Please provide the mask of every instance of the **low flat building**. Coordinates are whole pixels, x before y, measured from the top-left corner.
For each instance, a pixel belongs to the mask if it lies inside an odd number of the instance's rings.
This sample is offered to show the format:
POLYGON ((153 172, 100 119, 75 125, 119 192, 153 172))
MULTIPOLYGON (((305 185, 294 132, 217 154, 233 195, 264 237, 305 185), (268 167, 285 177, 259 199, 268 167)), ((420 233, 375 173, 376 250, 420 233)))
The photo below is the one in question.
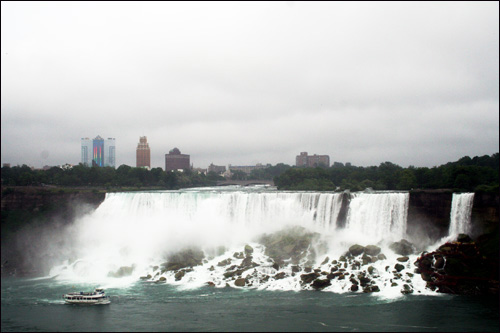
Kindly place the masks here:
POLYGON ((170 149, 169 154, 165 154, 165 171, 187 170, 191 168, 190 163, 190 155, 185 154, 181 154, 180 150, 177 148, 175 148, 171 150, 170 149))
POLYGON ((207 171, 208 172, 214 172, 219 175, 224 173, 226 171, 226 167, 224 166, 217 166, 212 163, 208 166, 207 171))
POLYGON ((254 166, 234 166, 230 164, 228 166, 229 171, 231 172, 238 171, 242 171, 247 174, 249 175, 252 171, 252 170, 263 169, 268 167, 271 165, 263 165, 259 163, 254 166))

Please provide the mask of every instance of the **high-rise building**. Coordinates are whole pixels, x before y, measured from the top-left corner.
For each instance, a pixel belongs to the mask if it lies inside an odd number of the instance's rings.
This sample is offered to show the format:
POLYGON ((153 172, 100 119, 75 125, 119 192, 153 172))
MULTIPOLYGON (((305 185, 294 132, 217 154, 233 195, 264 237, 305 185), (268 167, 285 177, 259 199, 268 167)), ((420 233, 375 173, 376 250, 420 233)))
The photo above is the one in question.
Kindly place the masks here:
POLYGON ((315 154, 311 156, 306 152, 301 152, 300 155, 296 156, 296 166, 299 167, 329 167, 330 165, 330 160, 328 155, 317 155, 315 154))
POLYGON ((109 138, 105 140, 98 135, 97 137, 92 140, 88 138, 81 138, 81 161, 83 165, 88 166, 108 166, 115 167, 115 138, 109 138))
POLYGON ((108 139, 104 141, 104 149, 105 153, 104 158, 104 166, 109 166, 114 168, 115 166, 115 153, 116 149, 115 142, 115 138, 108 138, 108 139))
POLYGON ((92 166, 92 158, 93 146, 93 142, 91 139, 87 138, 82 138, 81 141, 81 163, 86 166, 92 166))
POLYGON ((145 167, 149 170, 151 168, 151 164, 150 149, 149 145, 147 141, 147 137, 143 136, 142 138, 141 136, 136 151, 136 167, 145 167))
POLYGON ((180 150, 177 148, 175 148, 171 150, 170 149, 169 154, 165 154, 165 171, 182 170, 186 169, 190 169, 190 155, 185 154, 181 154, 180 150))

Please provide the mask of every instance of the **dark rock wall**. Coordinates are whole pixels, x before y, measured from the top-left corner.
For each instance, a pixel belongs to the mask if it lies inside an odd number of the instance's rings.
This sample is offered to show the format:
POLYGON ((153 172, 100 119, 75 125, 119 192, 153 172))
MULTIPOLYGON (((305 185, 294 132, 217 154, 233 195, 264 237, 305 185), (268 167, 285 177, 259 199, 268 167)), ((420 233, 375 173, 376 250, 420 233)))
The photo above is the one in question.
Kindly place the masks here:
POLYGON ((35 212, 52 208, 53 208, 59 212, 61 208, 70 209, 73 207, 66 207, 70 204, 82 203, 91 205, 96 207, 105 199, 105 193, 81 192, 47 191, 34 189, 30 191, 15 189, 12 192, 2 193, 1 200, 1 207, 2 211, 9 210, 23 210, 35 212))
POLYGON ((424 239, 437 240, 448 235, 452 198, 452 192, 436 191, 410 191, 407 224, 407 234, 412 238, 420 238, 424 239))
MULTIPOLYGON (((453 193, 444 191, 410 191, 407 225, 407 233, 411 238, 426 237, 433 240, 437 240, 448 235, 453 193)), ((499 194, 483 193, 475 193, 472 210, 471 219, 473 229, 471 233, 473 237, 498 230, 499 218, 499 194)))
POLYGON ((50 235, 54 235, 54 242, 59 243, 64 242, 60 234, 66 225, 70 225, 77 217, 93 211, 104 201, 105 193, 86 191, 64 190, 30 187, 16 188, 2 188, 1 205, 1 267, 2 276, 9 275, 23 275, 40 274, 43 265, 42 261, 48 262, 55 253, 51 253, 43 243, 50 235))
POLYGON ((473 228, 472 232, 473 236, 491 232, 498 232, 498 229, 500 218, 499 214, 500 198, 499 194, 483 193, 475 193, 471 216, 471 220, 473 228))
POLYGON ((342 202, 338 217, 337 218, 337 227, 340 228, 344 228, 347 220, 347 216, 350 202, 350 194, 345 192, 344 192, 342 196, 342 202))

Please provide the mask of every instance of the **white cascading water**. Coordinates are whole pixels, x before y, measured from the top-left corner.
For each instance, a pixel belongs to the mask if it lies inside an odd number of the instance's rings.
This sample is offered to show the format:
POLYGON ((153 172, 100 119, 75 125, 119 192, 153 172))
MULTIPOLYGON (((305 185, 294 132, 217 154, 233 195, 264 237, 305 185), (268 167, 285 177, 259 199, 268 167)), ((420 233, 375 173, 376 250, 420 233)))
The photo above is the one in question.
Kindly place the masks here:
POLYGON ((398 241, 405 237, 407 224, 407 215, 409 199, 409 193, 354 193, 349 206, 349 211, 347 219, 346 228, 357 235, 367 237, 370 242, 377 242, 383 239, 387 241, 398 241))
POLYGON ((449 237, 456 237, 459 233, 469 234, 471 230, 471 216, 473 204, 474 197, 474 193, 453 193, 451 210, 450 217, 449 237))
MULTIPOLYGON (((148 273, 159 278, 159 273, 151 268, 165 262, 168 255, 189 246, 195 246, 205 251, 206 259, 203 265, 197 266, 180 281, 173 278, 174 271, 161 273, 169 283, 190 287, 200 287, 210 281, 218 287, 224 287, 229 282, 224 277, 226 267, 218 267, 217 263, 229 257, 236 263, 233 254, 248 244, 254 248, 253 261, 259 264, 253 271, 256 276, 277 274, 265 253, 265 247, 257 242, 260 236, 278 231, 288 226, 300 226, 310 231, 319 233, 327 248, 318 253, 316 267, 329 272, 332 263, 320 264, 328 256, 330 261, 344 254, 352 244, 380 246, 387 259, 372 264, 381 288, 389 289, 394 274, 387 267, 394 264, 399 256, 388 249, 389 242, 405 239, 409 193, 358 193, 352 194, 345 228, 338 229, 336 223, 342 204, 343 193, 279 192, 274 190, 228 189, 221 190, 212 188, 161 192, 108 193, 104 201, 96 211, 75 222, 67 237, 72 240, 72 247, 61 252, 73 254, 63 264, 52 269, 51 274, 62 280, 101 283, 105 280, 115 285, 118 279, 124 284, 131 284, 148 273), (108 273, 119 271, 121 267, 132 267, 132 273, 121 278, 110 278, 108 273), (226 250, 223 254, 217 253, 221 246, 226 250)), ((273 290, 301 290, 300 275, 293 273, 290 265, 280 268, 287 274, 287 278, 259 283, 254 283, 254 287, 273 290)), ((349 279, 328 286, 324 291, 347 292, 350 286, 349 279)), ((423 291, 425 286, 416 281, 412 287, 423 291)), ((405 265, 410 273, 413 269, 410 259, 405 265)), ((400 289, 392 288, 390 292, 400 293, 400 289)))
POLYGON ((121 266, 145 267, 164 258, 165 254, 187 246, 195 245, 205 249, 225 246, 229 248, 251 242, 259 235, 274 232, 288 225, 299 225, 316 232, 324 232, 334 228, 341 204, 342 193, 323 193, 252 192, 203 190, 197 191, 184 191, 133 193, 108 193, 104 201, 94 213, 83 218, 76 223, 72 231, 74 256, 80 260, 78 266, 86 268, 80 269, 77 275, 98 277, 121 266))

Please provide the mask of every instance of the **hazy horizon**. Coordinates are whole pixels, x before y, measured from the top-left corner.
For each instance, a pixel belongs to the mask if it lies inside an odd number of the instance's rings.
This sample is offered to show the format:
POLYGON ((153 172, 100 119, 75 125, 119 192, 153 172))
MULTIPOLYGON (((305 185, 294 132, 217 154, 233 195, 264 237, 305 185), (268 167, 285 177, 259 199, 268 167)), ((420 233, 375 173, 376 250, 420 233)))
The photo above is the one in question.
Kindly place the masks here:
POLYGON ((147 136, 151 151, 151 167, 165 167, 165 154, 175 147, 190 155, 193 166, 205 168, 211 163, 216 165, 295 164, 295 157, 301 152, 330 156, 330 162, 350 163, 357 166, 372 166, 388 161, 403 166, 434 167, 466 157, 491 155, 499 151, 499 2, 172 2, 23 2, 1 1, 1 163, 37 166, 80 163, 81 138, 116 138, 116 167, 124 164, 135 167, 135 150, 141 136, 147 136))

